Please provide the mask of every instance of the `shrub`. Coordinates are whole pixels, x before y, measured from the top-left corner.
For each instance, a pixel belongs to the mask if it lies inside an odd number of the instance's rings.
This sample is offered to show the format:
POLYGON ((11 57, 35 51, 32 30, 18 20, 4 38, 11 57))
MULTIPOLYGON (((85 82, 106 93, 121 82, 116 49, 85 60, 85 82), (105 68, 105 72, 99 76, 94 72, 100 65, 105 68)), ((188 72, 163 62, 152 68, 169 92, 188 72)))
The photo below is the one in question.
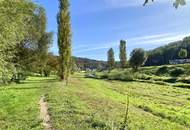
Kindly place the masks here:
POLYGON ((153 77, 146 74, 142 74, 136 73, 135 76, 136 79, 149 80, 153 77))
POLYGON ((112 71, 112 72, 106 75, 104 75, 104 78, 106 78, 110 80, 114 80, 129 81, 133 81, 133 78, 134 80, 133 74, 132 74, 128 71, 124 72, 112 71))
POLYGON ((173 78, 169 78, 164 80, 164 82, 173 83, 175 83, 177 79, 175 77, 173 78))
POLYGON ((89 78, 102 79, 107 79, 108 77, 108 73, 104 72, 99 73, 101 72, 97 73, 89 73, 85 74, 85 78, 89 78))
POLYGON ((160 85, 170 85, 162 81, 156 81, 153 83, 160 85))
POLYGON ((159 68, 158 68, 156 72, 156 75, 161 75, 169 73, 168 72, 168 67, 167 66, 163 66, 159 68))
POLYGON ((18 83, 20 83, 21 80, 25 80, 26 78, 26 74, 23 72, 17 72, 19 73, 14 73, 11 79, 11 81, 18 83))
POLYGON ((170 71, 170 75, 176 77, 181 75, 184 74, 185 70, 183 69, 185 68, 177 67, 175 68, 170 71))
POLYGON ((129 73, 130 72, 126 72, 122 74, 121 73, 120 77, 122 81, 133 81, 134 79, 134 78, 133 74, 129 73))
POLYGON ((185 77, 180 79, 177 81, 190 84, 190 77, 185 77))
POLYGON ((190 84, 176 84, 172 86, 176 87, 185 88, 189 88, 190 90, 190 84))

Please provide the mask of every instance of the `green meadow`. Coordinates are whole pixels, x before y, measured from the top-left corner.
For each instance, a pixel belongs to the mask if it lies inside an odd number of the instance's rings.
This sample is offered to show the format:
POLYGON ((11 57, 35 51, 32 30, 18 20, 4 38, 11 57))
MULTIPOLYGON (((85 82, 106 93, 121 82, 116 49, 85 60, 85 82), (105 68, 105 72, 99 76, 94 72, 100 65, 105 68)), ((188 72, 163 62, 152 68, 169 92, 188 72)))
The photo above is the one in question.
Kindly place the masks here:
POLYGON ((109 80, 101 80, 84 78, 83 74, 78 73, 72 76, 70 84, 66 87, 64 83, 57 80, 53 77, 47 78, 31 77, 20 84, 13 84, 9 86, 4 86, 0 87, 0 130, 26 130, 24 129, 38 130, 43 129, 39 115, 39 98, 43 95, 48 103, 48 109, 51 119, 52 127, 57 130, 91 130, 95 129, 104 130, 117 130, 121 128, 125 115, 127 100, 129 98, 129 111, 127 123, 127 128, 134 130, 186 130, 190 129, 190 89, 147 83, 138 82, 136 81, 128 82, 109 80))

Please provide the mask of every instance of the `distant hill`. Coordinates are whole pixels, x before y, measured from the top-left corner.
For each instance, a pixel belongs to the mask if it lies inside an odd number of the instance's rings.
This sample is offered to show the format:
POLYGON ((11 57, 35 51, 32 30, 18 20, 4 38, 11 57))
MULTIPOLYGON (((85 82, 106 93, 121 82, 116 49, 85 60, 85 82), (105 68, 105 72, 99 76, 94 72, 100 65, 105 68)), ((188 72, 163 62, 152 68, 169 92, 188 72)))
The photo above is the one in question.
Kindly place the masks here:
POLYGON ((103 61, 96 60, 85 58, 77 57, 73 57, 76 64, 79 69, 80 67, 80 70, 97 69, 102 70, 106 69, 107 62, 103 61))
POLYGON ((145 64, 145 66, 153 66, 160 65, 169 64, 169 60, 181 59, 178 57, 178 53, 181 48, 186 49, 187 49, 188 53, 187 59, 190 59, 190 37, 186 37, 182 40, 170 43, 168 45, 162 46, 152 50, 148 51, 148 58, 145 64))

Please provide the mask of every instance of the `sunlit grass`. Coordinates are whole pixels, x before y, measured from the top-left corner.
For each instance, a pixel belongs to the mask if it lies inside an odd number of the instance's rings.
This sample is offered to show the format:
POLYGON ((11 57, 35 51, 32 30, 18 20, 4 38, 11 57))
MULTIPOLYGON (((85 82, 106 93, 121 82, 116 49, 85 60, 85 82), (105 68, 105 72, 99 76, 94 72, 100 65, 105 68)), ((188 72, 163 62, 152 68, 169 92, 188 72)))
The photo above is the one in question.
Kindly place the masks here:
POLYGON ((129 94, 130 102, 129 127, 132 129, 144 129, 148 130, 157 129, 178 130, 182 129, 184 130, 190 128, 190 114, 189 108, 190 104, 188 99, 190 91, 189 89, 175 88, 168 86, 159 85, 143 83, 135 82, 128 82, 130 83, 115 81, 108 81, 89 79, 85 79, 76 77, 78 78, 73 78, 69 86, 64 86, 60 83, 50 88, 48 98, 50 105, 50 110, 52 117, 52 121, 55 128, 60 129, 75 129, 79 130, 90 129, 119 129, 124 118, 126 101, 126 95, 129 94))
POLYGON ((0 130, 40 130, 42 129, 41 122, 39 118, 39 104, 38 106, 39 99, 42 94, 43 87, 45 87, 48 85, 44 82, 39 82, 39 80, 44 81, 40 78, 29 78, 28 80, 23 83, 19 84, 14 84, 7 86, 1 86, 0 89, 0 130))
POLYGON ((55 77, 46 78, 32 77, 28 78, 28 80, 21 84, 13 84, 9 86, 0 87, 0 130, 42 130, 41 122, 39 118, 39 108, 38 103, 41 95, 45 95, 48 105, 51 118, 51 123, 54 129, 61 130, 91 130, 95 129, 104 130, 118 130, 121 126, 121 124, 124 120, 127 96, 128 96, 130 101, 128 127, 133 130, 162 130, 186 130, 190 129, 190 89, 181 88, 177 88, 169 86, 159 85, 149 83, 131 82, 112 81, 91 79, 83 78, 81 74, 75 74, 71 79, 71 83, 67 86, 62 82, 55 80, 55 77))

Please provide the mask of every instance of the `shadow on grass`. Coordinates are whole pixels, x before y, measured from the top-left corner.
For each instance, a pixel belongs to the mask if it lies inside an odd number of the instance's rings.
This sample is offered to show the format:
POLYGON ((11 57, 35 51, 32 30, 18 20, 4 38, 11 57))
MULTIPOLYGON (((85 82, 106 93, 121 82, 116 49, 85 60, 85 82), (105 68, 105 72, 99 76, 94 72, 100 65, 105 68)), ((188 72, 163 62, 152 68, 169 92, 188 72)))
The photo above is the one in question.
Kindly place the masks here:
POLYGON ((21 82, 18 84, 38 84, 41 83, 39 84, 44 83, 49 83, 58 82, 60 80, 56 79, 46 79, 42 80, 30 80, 21 82))
POLYGON ((53 83, 60 81, 56 79, 45 79, 43 80, 30 80, 21 82, 15 85, 17 86, 13 87, 10 86, 4 87, 6 89, 0 89, 0 91, 7 90, 27 90, 36 89, 40 89, 48 87, 53 87, 53 86, 48 84, 53 83), (26 86, 27 85, 29 86, 26 86))

